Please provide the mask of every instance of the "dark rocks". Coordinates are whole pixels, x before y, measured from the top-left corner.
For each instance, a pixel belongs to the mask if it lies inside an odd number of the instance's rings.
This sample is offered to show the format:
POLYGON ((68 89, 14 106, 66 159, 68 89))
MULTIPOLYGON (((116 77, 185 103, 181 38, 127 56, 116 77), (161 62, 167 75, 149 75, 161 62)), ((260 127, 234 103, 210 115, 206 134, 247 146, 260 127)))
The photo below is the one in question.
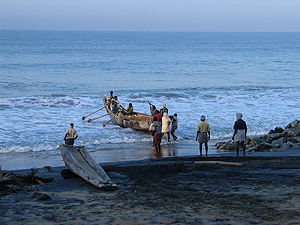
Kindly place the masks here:
POLYGON ((284 132, 284 129, 280 127, 278 128, 277 126, 274 130, 270 130, 269 134, 276 133, 280 133, 284 132))
POLYGON ((39 174, 40 173, 52 172, 53 170, 54 169, 50 166, 45 166, 39 170, 39 174))
POLYGON ((298 120, 296 120, 292 122, 285 127, 285 129, 292 128, 296 128, 300 129, 300 121, 298 120))
POLYGON ((274 133, 267 135, 266 140, 266 142, 270 143, 274 140, 277 140, 285 136, 285 135, 284 131, 283 133, 274 133))
POLYGON ((264 143, 260 143, 252 148, 252 150, 257 151, 266 151, 266 150, 274 148, 274 145, 270 144, 266 142, 262 142, 264 143))
MULTIPOLYGON (((276 127, 274 130, 270 130, 268 134, 260 136, 251 137, 246 139, 245 143, 247 151, 271 151, 288 150, 294 148, 300 148, 300 120, 295 120, 287 125, 284 129, 280 127, 276 127)), ((235 144, 232 140, 227 142, 221 142, 216 144, 217 149, 231 150, 235 150, 235 144)))
POLYGON ((288 134, 285 135, 292 137, 300 136, 300 128, 288 128, 284 131, 288 134))
POLYGON ((37 198, 39 200, 44 201, 52 199, 51 198, 49 195, 37 192, 34 192, 32 196, 32 198, 37 198))
POLYGON ((287 138, 286 137, 282 137, 279 139, 274 140, 270 143, 273 145, 277 147, 283 146, 284 143, 287 143, 287 138))

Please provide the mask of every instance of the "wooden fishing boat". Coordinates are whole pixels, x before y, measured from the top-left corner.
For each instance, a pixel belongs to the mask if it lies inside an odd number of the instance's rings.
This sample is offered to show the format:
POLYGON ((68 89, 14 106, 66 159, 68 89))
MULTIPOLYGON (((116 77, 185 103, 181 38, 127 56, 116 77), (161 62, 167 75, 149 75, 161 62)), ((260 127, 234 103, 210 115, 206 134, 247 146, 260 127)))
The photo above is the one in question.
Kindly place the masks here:
POLYGON ((149 129, 152 122, 152 118, 150 115, 142 113, 136 112, 135 111, 133 115, 128 115, 119 113, 118 115, 114 115, 111 110, 106 98, 104 96, 103 101, 103 102, 107 112, 109 115, 111 119, 110 121, 114 124, 124 128, 129 128, 140 131, 149 132, 149 129))
POLYGON ((87 151, 84 146, 74 146, 62 144, 59 147, 63 160, 68 168, 74 173, 81 177, 88 182, 97 187, 103 190, 117 190, 118 186, 114 183, 113 183, 109 177, 100 165, 93 160, 87 151))

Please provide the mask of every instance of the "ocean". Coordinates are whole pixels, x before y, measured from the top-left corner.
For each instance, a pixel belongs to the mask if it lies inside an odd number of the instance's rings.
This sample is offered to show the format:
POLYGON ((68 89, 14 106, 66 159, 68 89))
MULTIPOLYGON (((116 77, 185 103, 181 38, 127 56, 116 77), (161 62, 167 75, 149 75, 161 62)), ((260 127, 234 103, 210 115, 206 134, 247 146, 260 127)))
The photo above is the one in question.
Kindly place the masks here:
MULTIPOLYGON (((149 114, 149 101, 159 109, 165 102, 170 115, 177 113, 179 122, 176 134, 179 138, 175 143, 171 141, 170 145, 195 144, 196 127, 200 120, 200 115, 204 115, 211 128, 210 152, 217 152, 212 143, 232 138, 236 112, 241 112, 247 124, 249 136, 265 134, 276 127, 284 127, 289 123, 299 118, 300 74, 300 33, 216 33, 194 32, 107 32, 53 31, 24 31, 0 30, 0 156, 2 169, 17 169, 51 164, 63 165, 58 146, 62 143, 65 132, 72 121, 80 137, 75 141, 75 145, 84 145, 99 162, 144 159, 152 156, 152 138, 150 134, 121 128, 113 125, 101 126, 110 119, 105 116, 88 124, 87 120, 106 114, 103 109, 82 121, 82 117, 90 114, 103 106, 102 99, 112 91, 117 95, 121 105, 126 108, 131 101, 135 111, 149 114)), ((197 148, 184 150, 176 155, 199 155, 197 148)), ((164 137, 163 146, 169 145, 164 137)))

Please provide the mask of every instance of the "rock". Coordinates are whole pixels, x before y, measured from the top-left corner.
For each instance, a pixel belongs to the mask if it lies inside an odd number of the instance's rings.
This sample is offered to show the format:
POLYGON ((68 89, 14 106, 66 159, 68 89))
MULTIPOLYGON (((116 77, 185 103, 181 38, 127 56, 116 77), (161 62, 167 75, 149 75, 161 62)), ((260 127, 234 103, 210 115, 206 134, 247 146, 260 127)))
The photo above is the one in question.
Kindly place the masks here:
POLYGON ((286 137, 281 137, 280 139, 272 141, 272 145, 276 146, 277 147, 282 147, 284 143, 288 143, 286 142, 288 141, 286 137))
POLYGON ((291 137, 295 137, 300 136, 300 129, 298 128, 288 128, 285 130, 286 136, 291 137))
POLYGON ((283 149, 279 148, 273 148, 268 151, 273 152, 281 151, 283 149))
POLYGON ((225 144, 224 144, 217 149, 221 149, 226 150, 227 148, 226 142, 225 144))
POLYGON ((53 170, 54 169, 50 166, 45 166, 38 171, 40 172, 52 172, 53 170))
POLYGON ((251 140, 249 137, 246 137, 246 139, 244 143, 246 145, 250 144, 251 140))
POLYGON ((285 129, 292 128, 296 128, 300 129, 300 121, 298 120, 296 120, 292 122, 285 127, 285 129))
POLYGON ((64 179, 66 179, 78 177, 78 175, 74 173, 69 169, 65 169, 61 171, 61 174, 64 179))
POLYGON ((266 142, 266 140, 265 136, 255 136, 257 137, 253 137, 252 136, 251 141, 255 141, 257 143, 261 143, 266 142))
POLYGON ((32 196, 32 198, 37 198, 39 200, 44 201, 52 199, 51 198, 49 195, 37 192, 34 192, 32 196))
POLYGON ((300 143, 300 137, 298 136, 296 137, 288 137, 287 140, 295 144, 296 143, 300 143))
POLYGON ((227 142, 219 142, 215 144, 216 148, 218 149, 226 143, 227 142))
POLYGON ((253 147, 259 144, 259 142, 252 140, 251 140, 249 144, 250 145, 254 146, 253 147))
POLYGON ((280 133, 284 132, 284 129, 280 127, 278 128, 277 126, 274 130, 275 133, 280 133))
POLYGON ((270 144, 266 142, 262 143, 260 143, 254 147, 253 148, 254 151, 263 151, 274 148, 274 145, 270 144))
POLYGON ((295 145, 295 143, 288 141, 287 144, 290 148, 293 148, 295 145))
POLYGON ((219 149, 228 150, 235 150, 236 146, 236 145, 233 141, 229 141, 227 142, 220 147, 219 149))
POLYGON ((284 132, 284 129, 280 127, 276 127, 274 130, 270 130, 269 133, 270 134, 276 133, 280 133, 284 132))
POLYGON ((282 150, 289 150, 290 149, 290 145, 286 143, 285 142, 282 146, 282 150))
POLYGON ((274 134, 269 134, 266 138, 266 142, 270 143, 275 140, 280 139, 282 136, 283 138, 285 134, 283 133, 272 133, 274 134))
MULTIPOLYGON (((294 144, 293 148, 299 148, 300 149, 300 143, 295 143, 297 144, 294 144)), ((300 151, 300 150, 299 150, 299 151, 300 151)))

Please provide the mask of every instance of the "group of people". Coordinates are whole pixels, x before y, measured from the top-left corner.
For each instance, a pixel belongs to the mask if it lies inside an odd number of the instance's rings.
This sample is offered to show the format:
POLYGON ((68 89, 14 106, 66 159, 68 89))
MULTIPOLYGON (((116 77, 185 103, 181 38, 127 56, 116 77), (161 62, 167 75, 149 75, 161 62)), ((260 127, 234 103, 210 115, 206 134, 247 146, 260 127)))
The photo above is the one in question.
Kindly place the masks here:
POLYGON ((150 107, 151 116, 153 117, 153 122, 150 126, 149 130, 153 137, 153 148, 155 152, 155 154, 153 155, 160 157, 161 155, 161 140, 164 134, 167 134, 167 141, 170 142, 170 132, 172 136, 174 140, 174 141, 178 139, 176 135, 174 134, 177 129, 178 124, 178 120, 176 112, 173 116, 168 116, 168 110, 165 103, 162 104, 162 108, 159 110, 156 109, 155 105, 151 104, 148 100, 150 107), (169 128, 172 123, 171 130, 169 128))
MULTIPOLYGON (((232 140, 236 142, 236 151, 237 155, 235 156, 239 157, 239 149, 240 145, 242 146, 243 150, 243 155, 245 158, 245 148, 246 150, 245 143, 247 131, 247 127, 246 122, 241 118, 243 117, 242 113, 236 113, 236 117, 237 119, 233 127, 234 131, 233 135, 232 140)), ((201 121, 197 126, 197 132, 196 139, 199 143, 200 156, 202 156, 202 146, 204 143, 206 152, 206 157, 208 154, 208 142, 210 139, 210 128, 209 124, 205 122, 205 117, 203 114, 201 117, 201 121)))
POLYGON ((128 115, 132 115, 134 114, 133 110, 133 106, 130 102, 127 108, 128 109, 124 109, 120 104, 119 106, 118 98, 117 96, 113 96, 113 91, 111 91, 109 97, 108 95, 107 101, 106 103, 108 107, 112 112, 114 115, 120 112, 122 112, 122 114, 128 115))
MULTIPOLYGON (((178 124, 178 120, 176 112, 173 116, 168 116, 168 109, 165 103, 163 103, 161 109, 157 110, 156 106, 152 104, 148 101, 150 108, 150 113, 153 118, 153 122, 150 126, 149 130, 153 137, 153 148, 156 156, 161 156, 161 141, 164 134, 167 134, 167 141, 170 142, 170 132, 175 142, 179 138, 174 134, 177 129, 178 124), (170 129, 170 124, 171 125, 171 132, 170 129)), ((243 156, 245 156, 245 143, 247 131, 247 127, 246 122, 242 119, 243 115, 240 113, 236 113, 236 117, 237 119, 233 127, 234 131, 233 135, 232 140, 236 142, 236 149, 237 157, 239 157, 239 148, 241 144, 243 151, 243 156)), ((207 157, 208 153, 208 142, 210 139, 210 125, 204 120, 206 119, 204 115, 200 117, 201 121, 197 126, 196 131, 197 129, 196 139, 199 143, 200 156, 202 156, 202 147, 204 143, 207 157)), ((122 108, 121 111, 128 115, 134 114, 133 109, 132 103, 130 103, 126 109, 119 105, 118 102, 117 96, 113 96, 113 91, 111 91, 107 99, 107 103, 114 115, 120 111, 120 107, 122 108)), ((77 132, 74 128, 74 124, 70 122, 70 127, 66 131, 64 139, 66 145, 74 145, 74 140, 78 138, 77 132)))

